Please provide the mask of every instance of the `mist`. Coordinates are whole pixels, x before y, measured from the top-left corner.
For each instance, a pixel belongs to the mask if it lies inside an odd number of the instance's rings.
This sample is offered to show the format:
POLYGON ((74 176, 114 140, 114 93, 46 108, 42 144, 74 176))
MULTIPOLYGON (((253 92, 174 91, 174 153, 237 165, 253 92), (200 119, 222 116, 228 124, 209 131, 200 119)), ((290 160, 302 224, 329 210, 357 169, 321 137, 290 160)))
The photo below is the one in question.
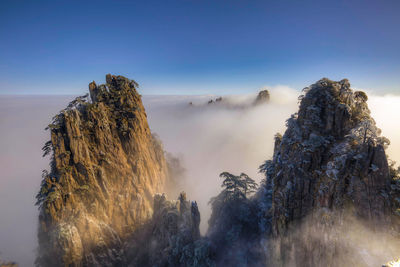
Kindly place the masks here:
MULTIPOLYGON (((285 121, 298 110, 298 98, 300 91, 285 86, 265 87, 270 91, 271 99, 269 103, 257 106, 252 105, 256 94, 222 96, 224 101, 218 103, 206 104, 210 100, 215 100, 218 96, 213 95, 201 96, 151 96, 143 97, 151 129, 160 136, 166 150, 178 157, 186 170, 185 180, 178 184, 180 190, 185 190, 189 198, 198 202, 202 217, 201 226, 202 234, 206 231, 211 211, 208 202, 210 198, 217 195, 220 191, 221 180, 218 175, 225 170, 237 174, 244 172, 258 182, 263 178, 258 172, 258 167, 267 159, 272 158, 273 148, 273 137, 279 131, 282 135, 286 129, 285 121)), ((391 144, 387 150, 390 159, 400 163, 400 123, 400 96, 388 95, 381 96, 370 93, 368 102, 372 116, 376 120, 378 127, 382 129, 382 134, 391 140, 391 144)), ((173 199, 178 196, 168 196, 173 199)))
POLYGON ((390 145, 386 151, 390 159, 396 161, 398 167, 400 162, 400 96, 396 95, 385 95, 381 96, 370 93, 369 96, 368 104, 371 111, 371 115, 375 120, 377 125, 382 131, 382 135, 387 137, 390 141, 390 145))
POLYGON ((20 96, 16 97, 2 96, 0 100, 0 254, 0 258, 4 260, 16 261, 21 266, 34 266, 35 250, 37 243, 36 235, 38 220, 38 208, 34 206, 35 196, 39 189, 42 170, 48 168, 49 158, 43 158, 41 149, 44 143, 49 140, 49 133, 44 131, 52 116, 61 109, 71 100, 72 96, 20 96))
POLYGON ((290 255, 283 266, 293 267, 302 266, 307 266, 311 258, 304 258, 304 254, 312 258, 316 266, 362 266, 369 267, 380 266, 393 260, 397 260, 400 252, 400 241, 387 227, 379 225, 372 226, 361 220, 349 212, 339 212, 322 209, 313 212, 313 214, 306 217, 299 223, 292 225, 284 237, 279 237, 276 239, 267 239, 265 244, 272 248, 270 258, 272 262, 268 266, 281 266, 282 264, 279 260, 282 254, 290 255), (279 249, 283 242, 286 249, 284 252, 279 249))
MULTIPOLYGON (((208 100, 220 97, 215 95, 197 96, 142 96, 151 130, 159 136, 163 143, 166 151, 179 158, 186 171, 184 179, 177 184, 176 192, 185 191, 189 199, 197 201, 201 214, 201 233, 206 231, 211 210, 208 201, 220 192, 221 180, 218 175, 225 170, 235 174, 244 172, 258 182, 263 178, 258 172, 258 166, 273 155, 273 136, 278 132, 283 133, 285 129, 285 120, 298 109, 297 97, 301 92, 284 86, 268 87, 272 98, 268 104, 252 106, 256 94, 222 96, 224 101, 207 105, 208 100)), ((52 116, 67 105, 75 96, 30 96, 10 97, 1 96, 0 101, 0 254, 1 259, 17 261, 22 266, 33 266, 35 256, 38 209, 34 206, 36 193, 39 189, 42 170, 48 168, 49 158, 42 158, 41 148, 49 138, 49 133, 44 131, 52 116)), ((387 152, 391 160, 400 161, 400 96, 369 94, 369 106, 378 126, 382 129, 382 134, 392 140, 387 152)), ((172 200, 178 195, 169 195, 172 200)))
MULTIPOLYGON (((178 157, 186 171, 184 180, 178 186, 187 193, 188 198, 197 201, 202 218, 200 228, 202 233, 206 232, 211 211, 209 200, 220 192, 222 179, 218 177, 221 172, 226 171, 236 174, 245 173, 258 182, 263 178, 258 172, 258 168, 264 161, 272 156, 273 148, 273 136, 278 132, 282 132, 285 128, 285 121, 297 108, 297 98, 298 94, 295 90, 285 87, 268 88, 271 94, 270 103, 252 106, 257 94, 223 96, 223 101, 210 104, 206 103, 211 99, 215 99, 219 96, 179 96, 171 97, 167 100, 161 96, 144 97, 144 101, 151 129, 159 136, 163 143, 165 150, 178 157), (189 105, 190 101, 194 105, 189 105)), ((175 199, 178 195, 169 197, 175 199)))

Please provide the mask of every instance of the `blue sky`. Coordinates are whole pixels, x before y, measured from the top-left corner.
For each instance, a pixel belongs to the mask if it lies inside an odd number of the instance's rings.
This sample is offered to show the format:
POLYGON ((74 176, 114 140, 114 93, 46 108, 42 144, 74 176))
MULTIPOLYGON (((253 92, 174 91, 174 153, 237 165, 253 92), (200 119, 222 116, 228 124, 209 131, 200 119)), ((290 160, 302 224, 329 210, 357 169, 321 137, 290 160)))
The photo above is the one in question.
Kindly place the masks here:
POLYGON ((349 78, 353 86, 383 92, 400 92, 400 0, 379 0, 291 1, 287 0, 275 1, 164 0, 158 1, 13 1, 1 0, 0 8, 0 94, 79 94, 84 93, 91 79, 102 83, 106 73, 121 74, 138 81, 141 86, 140 93, 145 94, 229 94, 253 92, 266 85, 285 85, 300 89, 323 77, 334 79, 349 78))

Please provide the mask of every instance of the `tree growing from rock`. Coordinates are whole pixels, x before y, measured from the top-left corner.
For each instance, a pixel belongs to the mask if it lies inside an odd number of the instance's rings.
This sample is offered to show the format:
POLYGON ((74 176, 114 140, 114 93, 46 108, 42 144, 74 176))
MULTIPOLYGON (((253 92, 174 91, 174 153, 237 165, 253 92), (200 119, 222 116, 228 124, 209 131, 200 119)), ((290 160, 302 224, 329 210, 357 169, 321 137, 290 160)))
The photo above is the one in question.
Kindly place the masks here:
POLYGON ((222 185, 225 189, 223 191, 228 198, 237 199, 246 199, 248 195, 255 192, 257 188, 257 183, 245 173, 242 173, 238 176, 234 175, 228 172, 224 172, 220 174, 220 177, 224 179, 222 185))

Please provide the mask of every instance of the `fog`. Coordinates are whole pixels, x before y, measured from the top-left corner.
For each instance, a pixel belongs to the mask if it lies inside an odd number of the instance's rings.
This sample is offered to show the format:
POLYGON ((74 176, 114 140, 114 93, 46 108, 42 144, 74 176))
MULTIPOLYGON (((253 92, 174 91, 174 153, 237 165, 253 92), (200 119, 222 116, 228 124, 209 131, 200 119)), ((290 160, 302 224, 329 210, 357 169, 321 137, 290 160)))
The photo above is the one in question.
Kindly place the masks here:
POLYGON ((271 247, 275 247, 270 257, 280 259, 280 252, 279 250, 282 240, 287 249, 284 253, 289 256, 284 266, 291 267, 308 266, 311 261, 317 266, 358 266, 373 267, 380 266, 393 260, 397 260, 400 253, 400 240, 387 227, 376 225, 372 227, 362 220, 356 218, 351 214, 347 212, 334 212, 321 209, 303 219, 301 223, 288 230, 285 237, 275 239, 269 239, 265 242, 271 247), (308 254, 308 258, 303 256, 308 254))
MULTIPOLYGON (((220 191, 221 180, 218 176, 223 170, 238 174, 243 171, 258 182, 262 178, 258 171, 258 166, 272 155, 273 145, 273 136, 278 132, 284 133, 286 119, 297 110, 297 98, 301 91, 282 86, 269 88, 272 100, 267 105, 251 106, 257 94, 223 96, 223 101, 207 105, 208 100, 217 98, 219 96, 144 96, 143 101, 146 109, 151 130, 158 134, 164 145, 165 150, 180 158, 182 165, 186 169, 185 178, 175 191, 185 190, 189 199, 198 201, 202 218, 201 229, 204 234, 207 227, 207 222, 210 212, 209 199, 220 191)), ((41 177, 41 170, 47 168, 49 159, 41 157, 42 153, 41 148, 50 135, 43 130, 53 115, 68 104, 72 96, 45 97, 41 96, 7 97, 2 96, 0 102, 0 258, 17 261, 22 266, 33 266, 36 245, 37 209, 34 205, 34 197, 39 188, 41 177)), ((391 159, 400 162, 400 96, 387 95, 381 96, 371 94, 368 99, 372 115, 385 136, 391 140, 391 145, 387 151, 391 159)), ((168 196, 173 199, 178 196, 168 196)))
POLYGON ((389 158, 397 162, 397 167, 400 162, 400 96, 396 95, 387 95, 381 96, 370 93, 368 103, 372 116, 375 120, 378 126, 382 131, 382 135, 386 136, 392 142, 386 151, 389 156, 389 158))
MULTIPOLYGON (((220 172, 227 171, 236 174, 244 172, 258 182, 263 177, 258 172, 258 168, 264 161, 272 156, 273 146, 273 135, 284 130, 286 119, 297 110, 297 92, 287 87, 269 88, 271 95, 271 103, 253 106, 256 94, 230 96, 223 96, 222 102, 206 103, 211 99, 215 99, 219 96, 178 96, 166 98, 155 96, 144 98, 144 102, 152 130, 158 134, 164 145, 165 149, 179 158, 186 171, 185 180, 180 184, 181 190, 185 190, 189 199, 197 201, 201 215, 201 232, 205 234, 211 209, 208 203, 210 198, 217 195, 221 189, 220 185, 222 181, 219 177, 220 172), (190 101, 194 105, 189 105, 190 101)), ((168 196, 173 199, 178 196, 168 196)))
POLYGON ((0 101, 0 253, 0 257, 4 260, 11 260, 16 261, 22 266, 33 266, 34 258, 34 250, 37 244, 36 234, 37 226, 38 211, 34 204, 34 198, 39 188, 42 170, 48 167, 48 158, 42 158, 42 146, 50 137, 44 130, 51 117, 70 101, 71 97, 7 97, 1 96, 0 101))

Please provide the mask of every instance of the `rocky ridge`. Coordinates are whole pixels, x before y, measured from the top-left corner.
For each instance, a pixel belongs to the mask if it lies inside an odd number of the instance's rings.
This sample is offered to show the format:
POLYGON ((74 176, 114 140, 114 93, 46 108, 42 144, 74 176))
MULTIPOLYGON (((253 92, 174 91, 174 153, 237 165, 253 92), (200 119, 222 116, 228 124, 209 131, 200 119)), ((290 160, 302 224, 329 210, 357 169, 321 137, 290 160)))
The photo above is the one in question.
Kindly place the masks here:
MULTIPOLYGON (((232 102, 229 96, 227 97, 222 97, 220 96, 214 99, 211 99, 206 102, 208 107, 209 106, 216 107, 221 106, 226 108, 237 109, 241 109, 252 108, 252 107, 268 103, 270 100, 270 94, 268 90, 260 90, 255 98, 255 99, 250 102, 246 103, 238 103, 232 102)), ((194 102, 189 102, 189 106, 196 106, 192 103, 194 102)), ((200 107, 205 106, 203 105, 199 105, 200 107)))

